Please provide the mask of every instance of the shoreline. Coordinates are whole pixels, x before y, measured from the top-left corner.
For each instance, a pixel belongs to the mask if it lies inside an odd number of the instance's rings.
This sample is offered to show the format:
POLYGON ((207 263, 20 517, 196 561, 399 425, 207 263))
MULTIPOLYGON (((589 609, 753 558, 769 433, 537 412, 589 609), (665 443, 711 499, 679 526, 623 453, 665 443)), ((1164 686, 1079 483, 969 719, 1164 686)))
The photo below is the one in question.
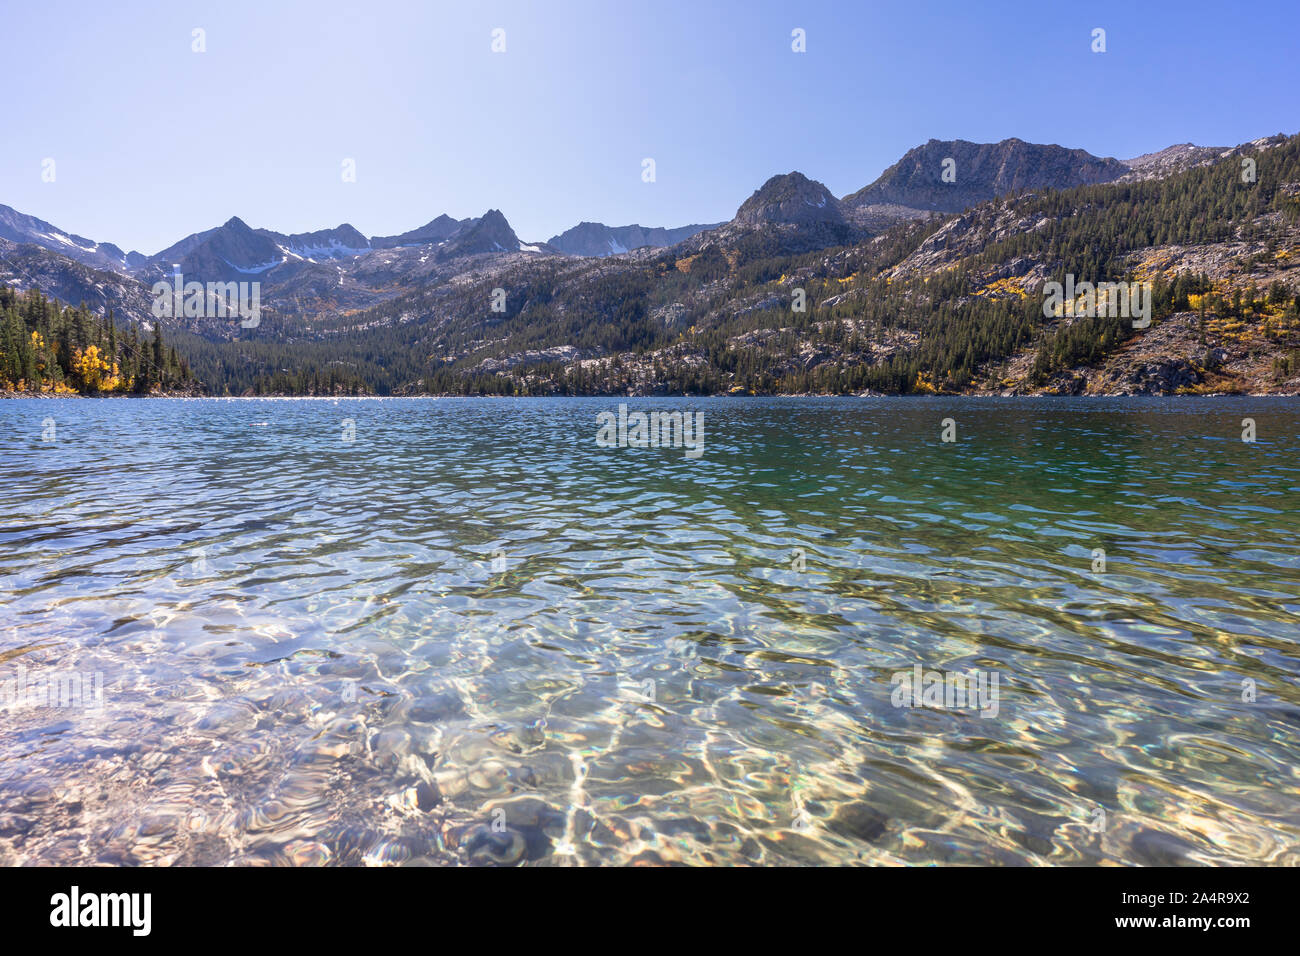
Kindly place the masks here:
POLYGON ((784 393, 735 395, 726 393, 701 394, 663 393, 630 395, 612 394, 568 395, 466 395, 457 393, 394 395, 299 395, 289 394, 249 395, 103 395, 28 393, 0 393, 0 400, 38 399, 43 400, 140 400, 157 399, 180 400, 305 400, 328 401, 405 399, 428 400, 580 400, 726 399, 730 400, 765 399, 997 399, 1020 400, 1051 399, 1190 399, 1269 398, 1300 398, 1300 392, 1219 392, 1199 394, 1161 394, 1105 393, 1086 395, 1065 395, 1050 393, 959 392, 907 393, 784 393))

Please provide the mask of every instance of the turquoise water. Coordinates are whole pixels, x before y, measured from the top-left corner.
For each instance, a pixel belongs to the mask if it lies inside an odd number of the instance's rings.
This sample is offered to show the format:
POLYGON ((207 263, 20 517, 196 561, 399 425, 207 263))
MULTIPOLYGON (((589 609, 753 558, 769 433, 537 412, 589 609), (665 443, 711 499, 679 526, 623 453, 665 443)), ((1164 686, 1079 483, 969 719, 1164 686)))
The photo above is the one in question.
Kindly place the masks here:
POLYGON ((1300 863, 1300 517, 1300 404, 1288 399, 935 399, 628 399, 629 410, 702 412, 703 449, 597 447, 597 416, 619 400, 13 400, 0 405, 0 863, 767 863, 1049 864, 1300 863), (916 667, 941 681, 979 674, 979 702, 903 692, 916 667), (1242 442, 1242 418, 1254 419, 1257 441, 1242 442))

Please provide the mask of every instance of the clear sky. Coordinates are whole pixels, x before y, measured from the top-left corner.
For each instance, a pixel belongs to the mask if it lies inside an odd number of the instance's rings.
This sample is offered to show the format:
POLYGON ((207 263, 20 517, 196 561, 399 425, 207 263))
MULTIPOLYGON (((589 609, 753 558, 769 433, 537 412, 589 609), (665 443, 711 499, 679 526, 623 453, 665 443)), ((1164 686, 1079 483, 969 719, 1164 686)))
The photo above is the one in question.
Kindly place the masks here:
POLYGON ((0 202, 91 238, 152 254, 180 238, 238 215, 251 225, 296 233, 350 222, 367 235, 402 233, 445 212, 459 219, 499 207, 524 240, 544 239, 582 220, 664 226, 725 220, 770 175, 798 169, 842 196, 869 183, 908 149, 931 138, 993 141, 1012 136, 1124 158, 1183 142, 1225 146, 1300 126, 1300 0, 1065 2, 765 2, 761 0, 527 0, 520 2, 185 0, 122 3, 0 0, 0 67, 4 92, 0 202), (1092 30, 1106 29, 1106 53, 1092 53, 1092 30), (806 30, 806 53, 791 51, 793 29, 806 30), (642 182, 642 159, 656 160, 656 182, 642 182), (194 28, 205 30, 206 53, 192 52, 194 28), (495 28, 505 29, 505 53, 491 51, 495 28), (356 182, 343 182, 342 162, 355 159, 356 182), (55 159, 54 182, 41 181, 46 158, 55 159))

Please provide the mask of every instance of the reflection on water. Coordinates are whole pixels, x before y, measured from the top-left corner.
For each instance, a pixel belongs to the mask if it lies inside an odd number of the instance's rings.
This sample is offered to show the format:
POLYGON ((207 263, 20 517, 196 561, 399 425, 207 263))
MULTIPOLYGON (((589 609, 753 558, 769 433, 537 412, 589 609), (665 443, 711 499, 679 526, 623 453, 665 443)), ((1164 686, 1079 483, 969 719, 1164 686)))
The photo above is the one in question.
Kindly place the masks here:
POLYGON ((596 416, 618 400, 22 400, 0 403, 0 682, 12 701, 0 714, 0 863, 394 864, 403 863, 1300 863, 1296 736, 1300 726, 1300 407, 1288 400, 632 400, 632 409, 704 411, 705 451, 596 447, 596 416), (996 680, 995 714, 943 697, 965 675, 996 680), (1260 440, 1241 442, 1241 418, 1255 418, 1260 440), (956 419, 957 442, 939 441, 943 418, 956 419))

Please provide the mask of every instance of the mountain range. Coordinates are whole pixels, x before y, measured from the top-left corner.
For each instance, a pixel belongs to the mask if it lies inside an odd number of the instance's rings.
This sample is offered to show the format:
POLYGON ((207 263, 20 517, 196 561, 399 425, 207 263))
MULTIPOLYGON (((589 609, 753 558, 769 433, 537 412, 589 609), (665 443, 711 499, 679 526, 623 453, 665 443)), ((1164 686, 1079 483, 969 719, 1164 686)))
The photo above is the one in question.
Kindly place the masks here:
POLYGON ((113 243, 99 243, 81 236, 68 233, 45 221, 19 212, 6 205, 0 205, 0 238, 18 243, 29 243, 55 252, 81 263, 102 269, 125 272, 143 263, 145 257, 135 252, 125 253, 113 243))
POLYGON ((646 227, 635 225, 612 227, 597 222, 583 222, 551 238, 547 243, 551 248, 568 255, 597 257, 619 254, 646 247, 662 248, 674 245, 700 232, 718 227, 720 223, 708 225, 695 224, 676 228, 646 227))
MULTIPOLYGON (((1181 189, 1201 197, 1206 177, 1226 175, 1243 157, 1286 156, 1296 140, 1279 134, 1234 147, 1175 146, 1128 160, 1099 157, 1082 150, 1008 139, 995 143, 932 140, 909 151, 871 183, 841 198, 798 170, 772 176, 741 202, 729 222, 664 229, 584 222, 543 242, 522 242, 499 209, 462 220, 444 214, 401 235, 366 237, 350 223, 305 234, 253 228, 237 217, 148 256, 65 232, 42 220, 0 205, 0 285, 31 289, 151 325, 149 286, 178 266, 188 281, 259 281, 271 320, 253 334, 228 321, 169 319, 197 353, 222 344, 314 342, 332 354, 331 382, 350 364, 345 347, 367 349, 376 338, 393 337, 384 347, 425 357, 388 361, 357 387, 390 391, 508 387, 517 390, 675 390, 689 387, 660 373, 664 362, 688 361, 670 338, 705 328, 743 330, 721 340, 727 352, 802 342, 803 358, 758 377, 714 369, 697 387, 790 388, 796 380, 826 388, 834 365, 842 381, 893 382, 880 368, 884 362, 907 363, 908 374, 932 345, 922 333, 904 335, 883 315, 854 373, 843 372, 848 354, 808 347, 825 331, 797 314, 784 332, 778 319, 796 274, 808 277, 819 322, 844 320, 861 335, 859 319, 893 298, 888 283, 944 283, 946 298, 932 303, 936 316, 980 311, 1012 289, 1019 299, 1067 267, 1081 274, 1120 274, 1140 257, 1176 257, 1185 271, 1231 283, 1225 263, 1240 256, 1264 223, 1232 221, 1238 247, 1199 242, 1226 229, 1223 203, 1174 214, 1177 199, 1153 190, 1181 189), (1106 217, 1060 207, 1061 196, 1096 210, 1135 204, 1133 215, 1172 219, 1163 232, 1131 236, 1141 246, 1123 247, 1114 225, 1090 238, 1088 224, 1106 217), (654 349, 659 362, 629 379, 627 360, 611 361, 628 350, 654 349), (484 312, 492 288, 507 291, 506 313, 484 312), (777 322, 767 334, 754 323, 777 322)), ((956 366, 923 370, 958 389, 994 373, 982 346, 945 359, 956 366)), ((1268 183, 1269 208, 1284 267, 1289 261, 1289 181, 1268 183)), ((217 390, 246 387, 259 373, 233 374, 228 361, 213 359, 226 381, 206 383, 217 390)), ((1044 387, 1041 362, 1014 387, 1044 387)), ((1266 276, 1287 286, 1296 276, 1285 269, 1266 276)), ((1025 337, 1037 343, 1047 329, 1025 327, 1025 337)), ((293 356, 276 354, 281 370, 294 366, 293 356)))
POLYGON ((347 262, 384 250, 419 248, 444 260, 469 255, 520 252, 596 257, 624 254, 642 248, 666 248, 721 228, 744 231, 772 225, 804 227, 804 245, 825 245, 882 230, 900 220, 959 211, 1000 195, 1045 188, 1057 189, 1118 180, 1134 172, 1176 169, 1221 155, 1222 149, 1182 145, 1127 161, 1096 157, 1082 150, 1009 139, 993 144, 933 140, 908 152, 871 184, 838 200, 822 185, 796 172, 773 177, 744 202, 731 222, 665 228, 583 222, 545 242, 521 243, 500 211, 490 210, 481 217, 457 220, 445 214, 401 235, 366 237, 349 223, 308 233, 287 233, 249 226, 237 216, 214 228, 187 236, 151 257, 70 233, 42 220, 0 204, 0 239, 32 244, 94 268, 150 279, 169 274, 177 264, 185 276, 211 282, 238 279, 287 280, 302 271, 298 267, 347 262), (943 161, 955 161, 955 182, 941 181, 943 161), (805 235, 813 224, 822 235, 810 239, 805 235))

